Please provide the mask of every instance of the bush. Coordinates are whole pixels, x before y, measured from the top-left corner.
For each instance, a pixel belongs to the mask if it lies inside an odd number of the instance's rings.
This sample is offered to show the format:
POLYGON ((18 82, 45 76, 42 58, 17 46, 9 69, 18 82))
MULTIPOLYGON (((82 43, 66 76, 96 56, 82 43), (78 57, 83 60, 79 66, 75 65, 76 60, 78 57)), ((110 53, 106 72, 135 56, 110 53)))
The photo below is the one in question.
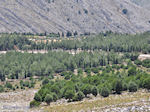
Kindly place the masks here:
POLYGON ((88 84, 84 85, 82 88, 82 92, 83 92, 85 96, 88 96, 86 95, 91 93, 91 86, 88 84))
POLYGON ((144 80, 143 83, 143 87, 149 90, 150 90, 150 78, 148 78, 144 80))
POLYGON ((126 9, 124 9, 122 10, 123 14, 127 14, 128 12, 128 10, 126 9))
POLYGON ((98 93, 98 91, 96 87, 94 86, 91 91, 92 94, 96 97, 98 93))
POLYGON ((23 86, 28 87, 30 86, 30 82, 29 81, 25 81, 23 84, 23 86))
POLYGON ((70 100, 71 99, 75 96, 75 92, 73 90, 69 89, 67 91, 66 89, 65 95, 64 93, 65 98, 70 100))
MULTIPOLYGON (((69 37, 73 36, 71 35, 73 34, 69 31, 68 30, 66 36, 69 37)), ((69 19, 68 18, 68 20, 69 20, 69 19)))
POLYGON ((53 98, 53 102, 54 100, 56 102, 58 99, 58 95, 57 97, 56 93, 52 93, 53 98))
POLYGON ((0 85, 0 93, 3 92, 4 92, 4 87, 0 85))
POLYGON ((51 92, 53 92, 57 94, 57 96, 60 92, 60 89, 58 85, 54 84, 56 85, 51 86, 51 92))
POLYGON ((136 75, 136 67, 132 67, 130 68, 129 68, 128 72, 128 76, 135 75, 136 75))
POLYGON ((49 80, 47 78, 42 81, 42 85, 48 84, 49 82, 49 80))
POLYGON ((107 97, 109 96, 109 89, 107 87, 103 87, 100 94, 102 95, 100 96, 107 97))
POLYGON ((51 94, 47 94, 44 100, 49 106, 50 102, 54 101, 53 100, 53 96, 51 94))
POLYGON ((37 107, 42 103, 39 102, 34 100, 30 102, 30 108, 37 107))
POLYGON ((141 65, 143 63, 139 60, 135 60, 134 63, 137 65, 141 65))
POLYGON ((78 70, 78 74, 83 74, 83 70, 81 68, 79 69, 78 70))
POLYGON ((42 98, 37 92, 34 97, 34 100, 37 101, 41 102, 42 100, 42 98))
POLYGON ((117 94, 121 94, 121 92, 123 89, 122 85, 122 81, 121 80, 117 80, 117 83, 116 81, 114 89, 117 94))
POLYGON ((68 74, 66 76, 65 74, 65 79, 68 80, 72 77, 70 76, 72 75, 68 74))
POLYGON ((99 72, 99 69, 97 68, 92 68, 92 72, 96 73, 95 74, 99 72))
POLYGON ((13 87, 11 83, 7 82, 6 81, 5 87, 9 88, 10 89, 14 88, 13 87))
POLYGON ((25 89, 22 85, 21 88, 21 89, 25 89))
POLYGON ((84 97, 84 96, 83 92, 80 91, 74 96, 73 101, 81 101, 84 97))
POLYGON ((136 83, 132 82, 130 82, 129 85, 128 90, 129 88, 129 92, 136 92, 138 88, 136 83))
POLYGON ((124 82, 122 86, 123 87, 122 90, 125 91, 128 89, 128 85, 124 82))
POLYGON ((48 89, 42 88, 44 89, 40 89, 38 92, 39 96, 40 95, 42 99, 43 102, 44 100, 46 96, 46 95, 50 93, 48 89))
POLYGON ((90 68, 86 68, 85 71, 87 74, 91 74, 91 69, 90 68))

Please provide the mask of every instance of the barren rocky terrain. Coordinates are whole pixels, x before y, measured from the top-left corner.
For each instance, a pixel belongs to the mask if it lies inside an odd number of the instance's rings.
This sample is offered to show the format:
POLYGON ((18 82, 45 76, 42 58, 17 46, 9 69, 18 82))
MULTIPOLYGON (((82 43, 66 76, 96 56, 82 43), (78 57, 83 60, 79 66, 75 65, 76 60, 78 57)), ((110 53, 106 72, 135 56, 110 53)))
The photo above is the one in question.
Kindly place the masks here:
POLYGON ((72 109, 71 112, 95 112, 149 112, 150 110, 150 97, 148 92, 142 91, 133 94, 131 93, 125 93, 122 95, 112 95, 108 98, 102 98, 98 96, 97 98, 92 98, 92 95, 90 99, 84 99, 83 101, 79 102, 72 103, 68 103, 64 100, 63 99, 58 101, 55 103, 51 103, 51 105, 50 106, 45 108, 45 104, 42 106, 38 108, 36 108, 30 109, 29 106, 30 101, 32 101, 34 96, 34 94, 38 91, 35 89, 30 89, 28 90, 23 90, 4 93, 0 93, 0 112, 62 112, 62 110, 65 112, 69 112, 71 111, 68 109, 72 109), (90 106, 90 107, 87 106, 91 105, 90 106))
MULTIPOLYGON (((0 32, 31 32, 35 33, 46 32, 57 32, 78 31, 78 33, 86 33, 84 32, 98 33, 102 31, 106 31, 110 30, 115 32, 128 33, 135 33, 147 31, 150 29, 150 14, 149 10, 141 5, 139 5, 134 2, 130 0, 0 0, 0 32)), ((146 4, 150 4, 149 0, 146 4)))
POLYGON ((9 111, 18 112, 27 112, 32 111, 34 110, 30 110, 29 105, 30 101, 32 101, 35 93, 38 91, 36 90, 33 89, 29 90, 17 91, 2 93, 0 93, 0 112, 11 112, 9 111))
POLYGON ((149 10, 150 10, 150 1, 148 0, 130 0, 133 2, 140 6, 141 6, 149 10))

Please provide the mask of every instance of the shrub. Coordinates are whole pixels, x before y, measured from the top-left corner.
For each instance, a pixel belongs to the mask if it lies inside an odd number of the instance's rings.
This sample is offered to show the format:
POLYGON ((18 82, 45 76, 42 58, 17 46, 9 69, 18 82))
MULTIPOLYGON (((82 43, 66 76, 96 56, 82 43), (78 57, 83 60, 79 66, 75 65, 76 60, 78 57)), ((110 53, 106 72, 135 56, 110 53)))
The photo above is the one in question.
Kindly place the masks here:
POLYGON ((23 86, 28 87, 30 86, 30 82, 29 81, 25 81, 23 84, 23 86))
POLYGON ((109 89, 107 87, 103 87, 100 94, 102 95, 100 96, 107 97, 109 96, 109 89))
POLYGON ((86 73, 90 74, 91 73, 91 69, 90 68, 86 68, 85 71, 86 73))
POLYGON ((138 88, 136 83, 132 82, 130 82, 129 85, 128 90, 129 88, 129 92, 136 92, 138 88))
POLYGON ((121 94, 122 89, 123 89, 122 85, 122 81, 121 80, 117 80, 117 83, 116 81, 114 89, 117 94, 121 94))
POLYGON ((42 100, 42 98, 37 92, 34 97, 34 100, 37 101, 41 102, 42 100))
POLYGON ((104 85, 102 84, 100 84, 97 86, 99 94, 101 94, 102 89, 104 85))
MULTIPOLYGON (((73 36, 72 35, 72 32, 68 31, 67 32, 66 36, 69 37, 73 36)), ((68 20, 69 22, 69 19, 68 20)))
POLYGON ((143 83, 143 87, 149 90, 150 90, 150 78, 148 78, 144 80, 143 83))
POLYGON ((55 85, 51 86, 51 92, 53 92, 57 94, 57 96, 60 92, 60 90, 59 85, 58 87, 55 83, 55 85))
POLYGON ((134 63, 137 65, 141 65, 143 63, 139 60, 135 60, 134 63))
POLYGON ((48 89, 40 89, 38 92, 39 96, 40 95, 42 99, 43 102, 44 100, 46 96, 46 95, 50 93, 48 89))
POLYGON ((95 74, 99 72, 99 69, 97 68, 92 68, 92 72, 96 73, 95 74))
POLYGON ((25 89, 22 85, 21 88, 21 89, 25 89))
POLYGON ((47 78, 42 81, 42 85, 48 84, 49 82, 49 80, 47 78))
POLYGON ((128 12, 128 10, 126 9, 124 9, 122 10, 123 14, 127 14, 128 12))
POLYGON ((53 99, 53 101, 57 101, 58 99, 58 95, 57 97, 56 93, 52 93, 53 99))
POLYGON ((20 81, 20 86, 23 86, 23 80, 20 81))
POLYGON ((74 96, 73 101, 81 101, 84 97, 84 96, 83 92, 80 91, 74 96))
POLYGON ((34 100, 30 102, 30 108, 37 107, 42 103, 39 102, 34 100))
POLYGON ((65 74, 65 79, 68 80, 72 77, 70 76, 72 75, 68 74, 66 76, 65 74))
POLYGON ((125 91, 128 89, 128 85, 124 82, 122 86, 123 87, 122 90, 125 91))
POLYGON ((49 106, 50 102, 54 101, 53 100, 53 96, 51 94, 47 94, 44 100, 49 106))
POLYGON ((130 67, 132 68, 129 68, 128 72, 128 76, 135 75, 136 75, 136 68, 134 67, 130 67))
POLYGON ((94 86, 91 91, 92 94, 96 97, 98 93, 98 89, 94 86))
POLYGON ((0 93, 3 92, 4 92, 4 87, 0 85, 0 93))
POLYGON ((79 69, 78 70, 78 74, 83 74, 83 70, 81 68, 79 69))
POLYGON ((13 87, 11 83, 7 82, 6 81, 5 87, 9 88, 10 89, 14 88, 13 87))
POLYGON ((87 9, 83 9, 85 14, 88 14, 88 10, 87 9))
POLYGON ((70 99, 69 100, 73 98, 75 96, 75 92, 73 90, 69 89, 67 91, 66 89, 65 95, 64 95, 66 99, 70 99))
POLYGON ((83 92, 85 96, 88 96, 86 95, 91 93, 91 86, 88 84, 84 85, 82 88, 82 92, 83 92))

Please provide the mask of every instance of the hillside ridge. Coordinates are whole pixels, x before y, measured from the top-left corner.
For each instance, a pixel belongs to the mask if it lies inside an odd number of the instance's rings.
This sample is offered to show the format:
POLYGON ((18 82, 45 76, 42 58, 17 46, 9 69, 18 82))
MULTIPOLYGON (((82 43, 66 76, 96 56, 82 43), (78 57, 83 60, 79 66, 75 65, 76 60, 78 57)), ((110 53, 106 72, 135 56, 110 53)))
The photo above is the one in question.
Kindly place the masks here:
POLYGON ((56 0, 0 0, 0 32, 17 32, 21 33, 28 32, 36 33, 49 32, 47 33, 56 32, 54 33, 62 32, 66 33, 68 31, 82 33, 89 32, 93 33, 97 33, 105 31, 110 31, 122 33, 138 33, 146 31, 149 31, 150 27, 150 14, 149 10, 132 2, 129 0, 60 0, 62 1, 56 0))

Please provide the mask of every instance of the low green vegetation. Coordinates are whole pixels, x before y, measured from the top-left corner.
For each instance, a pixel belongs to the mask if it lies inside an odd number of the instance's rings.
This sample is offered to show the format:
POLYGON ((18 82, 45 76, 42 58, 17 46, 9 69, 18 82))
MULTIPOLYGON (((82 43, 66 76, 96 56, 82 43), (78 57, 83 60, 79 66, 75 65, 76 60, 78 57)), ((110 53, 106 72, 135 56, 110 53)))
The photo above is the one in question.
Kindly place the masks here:
MULTIPOLYGON (((58 79, 53 81, 51 80, 46 84, 44 84, 41 88, 35 95, 35 96, 34 100, 40 102, 45 102, 49 105, 51 103, 63 98, 68 100, 68 102, 79 101, 80 101, 84 98, 89 97, 90 94, 94 95, 92 96, 96 96, 99 94, 104 97, 108 97, 111 94, 120 94, 124 91, 135 92, 140 88, 147 89, 149 90, 150 78, 150 74, 145 73, 147 72, 142 71, 137 68, 132 64, 129 64, 127 65, 129 69, 124 68, 120 68, 117 72, 112 71, 117 69, 112 68, 112 66, 107 67, 103 67, 102 73, 99 73, 92 76, 93 75, 88 75, 85 77, 81 74, 76 75, 72 73, 70 73, 70 78, 69 80, 63 79, 58 79), (114 70, 109 70, 110 68, 114 70)), ((64 73, 63 73, 64 75, 66 74, 64 73)))
POLYGON ((143 61, 137 60, 136 59, 135 64, 140 65, 144 66, 142 67, 150 68, 150 60, 147 59, 143 61))

